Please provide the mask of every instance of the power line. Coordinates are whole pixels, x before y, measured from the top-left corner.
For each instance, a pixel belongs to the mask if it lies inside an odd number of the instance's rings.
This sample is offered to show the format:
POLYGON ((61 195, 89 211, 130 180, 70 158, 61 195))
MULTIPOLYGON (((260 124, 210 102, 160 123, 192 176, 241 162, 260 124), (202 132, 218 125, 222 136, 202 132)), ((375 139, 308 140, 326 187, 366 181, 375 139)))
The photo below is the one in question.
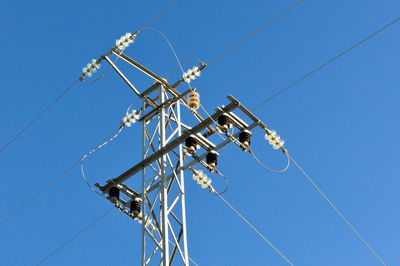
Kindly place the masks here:
POLYGON ((98 222, 100 220, 106 216, 108 214, 115 208, 113 206, 112 208, 108 210, 104 213, 98 217, 93 221, 87 225, 81 230, 66 241, 52 252, 47 256, 37 263, 36 265, 39 265, 45 262, 46 261, 66 246, 76 238, 98 222))
POLYGON ((300 78, 286 87, 280 90, 276 93, 262 102, 258 104, 249 110, 251 111, 257 108, 271 100, 292 87, 310 76, 323 68, 332 62, 349 52, 363 43, 371 38, 375 36, 400 20, 400 17, 399 17, 387 24, 382 27, 375 32, 369 35, 351 47, 345 50, 329 60, 323 64, 317 67, 310 72, 300 78))
POLYGON ((290 262, 275 246, 264 236, 246 219, 226 200, 222 197, 219 193, 215 192, 235 213, 252 228, 262 239, 278 253, 288 264, 293 266, 293 263, 290 262))
MULTIPOLYGON (((75 234, 61 245, 48 255, 44 258, 38 263, 35 265, 39 265, 43 263, 53 256, 58 252, 65 247, 71 242, 75 239, 80 235, 87 231, 88 229, 94 225, 99 221, 102 219, 114 209, 114 207, 112 207, 112 208, 106 211, 106 212, 99 216, 94 220, 87 225, 77 233, 75 234)), ((193 259, 189 257, 189 260, 193 263, 198 266, 198 265, 193 259)), ((169 242, 172 244, 172 241, 169 242)))
MULTIPOLYGON (((41 189, 26 201, 19 207, 10 214, 7 217, 0 221, 0 226, 2 225, 18 213, 23 209, 32 201, 36 198, 43 192, 48 189, 48 188, 62 177, 70 170, 76 165, 92 151, 94 149, 91 149, 91 150, 72 164, 65 170, 57 176, 41 189)), ((108 136, 103 140, 101 141, 99 145, 96 145, 96 148, 98 148, 100 144, 105 143, 103 142, 107 140, 112 136, 120 129, 118 128, 119 129, 115 130, 108 136)))
POLYGON ((234 45, 228 49, 222 52, 211 60, 210 61, 210 62, 206 64, 208 65, 215 61, 219 59, 231 50, 257 33, 267 26, 269 25, 293 9, 300 4, 306 0, 300 0, 277 16, 267 22, 260 27, 255 31, 243 38, 234 45))
POLYGON ((31 121, 20 131, 6 144, 0 149, 0 153, 2 152, 17 139, 32 125, 43 115, 61 99, 69 90, 73 88, 80 79, 77 79, 77 80, 73 82, 71 86, 69 87, 64 91, 44 109, 31 121))
POLYGON ((250 151, 250 152, 255 159, 262 167, 271 172, 276 173, 282 173, 284 172, 289 168, 290 164, 290 159, 291 158, 287 157, 287 163, 285 167, 281 170, 274 170, 270 168, 265 165, 258 159, 254 153, 254 151, 250 151))
POLYGON ((136 32, 138 32, 142 30, 153 22, 166 12, 180 1, 178 0, 177 0, 169 6, 160 13, 155 17, 149 21, 144 25, 136 32))
MULTIPOLYGON (((31 121, 20 131, 6 144, 0 149, 0 153, 2 152, 17 139, 32 125, 43 115, 52 107, 70 90, 75 86, 78 81, 83 80, 84 75, 81 75, 77 80, 73 82, 71 86, 69 87, 64 91, 52 102, 41 112, 31 121)), ((169 6, 156 16, 152 19, 147 22, 143 27, 136 31, 137 34, 139 32, 153 22, 157 19, 172 7, 177 4, 180 0, 176 0, 174 3, 169 6)), ((109 69, 108 69, 98 78, 93 82, 95 82, 102 78, 107 73, 109 69)))
POLYGON ((313 181, 297 163, 287 152, 287 155, 296 166, 308 180, 314 187, 325 199, 334 210, 343 220, 348 226, 357 236, 365 245, 375 256, 383 265, 386 265, 373 249, 370 246, 366 241, 350 223, 343 215, 334 205, 328 198, 313 181))

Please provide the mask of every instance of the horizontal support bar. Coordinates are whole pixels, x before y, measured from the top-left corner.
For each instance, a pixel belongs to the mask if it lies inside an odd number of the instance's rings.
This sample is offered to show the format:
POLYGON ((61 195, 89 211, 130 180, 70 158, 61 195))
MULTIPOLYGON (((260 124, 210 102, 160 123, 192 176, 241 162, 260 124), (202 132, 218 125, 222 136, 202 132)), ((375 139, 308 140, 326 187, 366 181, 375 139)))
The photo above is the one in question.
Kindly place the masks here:
POLYGON ((179 96, 169 99, 160 105, 156 106, 158 107, 154 109, 149 112, 140 118, 139 121, 141 121, 145 120, 149 117, 150 119, 156 115, 157 113, 162 107, 167 108, 174 103, 178 101, 187 95, 191 90, 189 89, 179 96))
POLYGON ((215 114, 209 117, 199 124, 190 130, 185 130, 181 136, 175 139, 168 144, 139 163, 116 178, 112 179, 112 181, 100 189, 104 192, 103 193, 107 192, 109 188, 113 186, 113 184, 118 184, 123 182, 161 157, 170 151, 174 149, 184 142, 186 138, 193 134, 193 135, 203 130, 210 125, 224 112, 230 112, 241 104, 237 100, 233 98, 228 106, 224 107, 220 110, 217 110, 215 114))
MULTIPOLYGON (((192 166, 199 162, 196 161, 198 160, 192 160, 192 161, 188 163, 180 168, 177 169, 177 171, 181 171, 182 170, 184 171, 188 169, 192 166)), ((217 151, 219 150, 231 142, 229 139, 227 139, 225 140, 216 146, 214 150, 217 151)), ((159 186, 159 182, 158 182, 152 186, 148 189, 147 188, 147 193, 149 193, 155 189, 159 186)), ((250 130, 258 126, 258 123, 255 122, 250 125, 247 129, 250 130)), ((206 156, 208 152, 206 152, 199 156, 198 156, 200 160, 203 160, 206 156)), ((172 173, 171 175, 166 178, 167 181, 174 177, 172 173)), ((239 136, 240 132, 239 132, 234 135, 232 135, 236 138, 239 136)))
MULTIPOLYGON (((265 124, 248 110, 243 105, 239 103, 239 109, 242 110, 245 115, 246 115, 256 123, 263 129, 266 131, 268 130, 265 124)), ((232 101, 237 101, 233 96, 229 95, 228 96, 227 98, 232 101)))
POLYGON ((158 88, 161 84, 160 82, 156 82, 156 83, 151 86, 151 87, 147 89, 142 93, 140 95, 141 98, 149 94, 156 89, 158 89, 158 88))

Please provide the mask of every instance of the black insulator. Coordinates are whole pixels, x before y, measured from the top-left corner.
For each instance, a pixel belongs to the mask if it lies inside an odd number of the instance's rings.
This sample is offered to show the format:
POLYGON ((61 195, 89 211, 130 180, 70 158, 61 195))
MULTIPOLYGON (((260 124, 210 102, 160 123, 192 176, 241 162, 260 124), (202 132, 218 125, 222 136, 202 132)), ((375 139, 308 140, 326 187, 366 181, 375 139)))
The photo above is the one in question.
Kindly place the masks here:
POLYGON ((206 163, 210 165, 216 166, 217 165, 217 161, 218 155, 216 152, 212 151, 210 152, 206 155, 206 163))
POLYGON ((134 199, 130 204, 130 212, 133 213, 140 213, 141 208, 141 204, 140 200, 136 199, 134 199))
POLYGON ((251 133, 247 130, 242 131, 239 135, 239 139, 240 143, 241 143, 247 146, 250 146, 251 140, 251 133))
POLYGON ((231 119, 225 114, 223 114, 218 117, 218 124, 223 127, 228 128, 229 128, 231 123, 231 119))
POLYGON ((185 146, 193 150, 196 150, 197 146, 197 141, 194 137, 190 136, 187 138, 186 138, 185 142, 185 146))
POLYGON ((112 198, 119 199, 120 191, 117 187, 111 187, 109 190, 109 197, 112 198))

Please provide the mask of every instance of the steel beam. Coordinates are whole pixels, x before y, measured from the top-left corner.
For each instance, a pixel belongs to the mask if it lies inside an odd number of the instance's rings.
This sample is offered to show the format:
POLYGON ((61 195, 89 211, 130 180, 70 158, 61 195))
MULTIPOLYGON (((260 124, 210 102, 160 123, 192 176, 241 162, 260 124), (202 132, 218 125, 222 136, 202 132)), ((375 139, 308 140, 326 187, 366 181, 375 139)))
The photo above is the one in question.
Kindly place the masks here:
POLYGON ((112 179, 112 182, 108 184, 101 188, 104 193, 108 191, 109 188, 113 186, 113 184, 118 184, 126 180, 146 167, 151 163, 158 159, 165 154, 179 146, 188 137, 193 134, 195 134, 203 130, 210 125, 224 112, 229 112, 236 108, 240 103, 236 100, 232 100, 232 102, 227 106, 221 109, 216 111, 216 113, 199 124, 190 130, 185 130, 181 136, 172 141, 167 145, 143 160, 143 161, 139 163, 116 178, 112 179))

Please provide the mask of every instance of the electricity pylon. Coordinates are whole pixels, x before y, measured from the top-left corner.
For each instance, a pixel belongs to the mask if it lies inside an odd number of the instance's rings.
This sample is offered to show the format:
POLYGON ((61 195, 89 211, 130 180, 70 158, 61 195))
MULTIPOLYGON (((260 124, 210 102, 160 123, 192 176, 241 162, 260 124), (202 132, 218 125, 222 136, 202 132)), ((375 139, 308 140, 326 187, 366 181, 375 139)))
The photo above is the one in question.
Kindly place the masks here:
MULTIPOLYGON (((184 151, 182 143, 175 140, 182 136, 181 109, 181 100, 187 103, 185 96, 190 90, 181 95, 175 88, 184 81, 182 79, 172 86, 165 80, 127 56, 115 49, 111 52, 154 79, 154 84, 141 94, 110 59, 107 55, 103 57, 128 85, 137 96, 141 98, 143 102, 139 121, 142 123, 142 162, 127 171, 118 177, 107 181, 107 185, 103 186, 96 184, 103 192, 115 197, 110 190, 114 188, 118 188, 118 196, 112 200, 119 205, 120 210, 125 210, 125 206, 131 208, 130 215, 142 223, 142 265, 146 265, 154 258, 156 253, 161 253, 161 265, 170 265, 176 257, 180 258, 185 265, 189 265, 188 258, 186 223, 185 192, 183 163, 184 159, 184 151), (140 194, 122 183, 140 171, 142 172, 142 187, 140 194), (119 197, 119 191, 128 196, 128 201, 119 197), (141 210, 132 215, 135 210, 135 206, 141 206, 141 210)), ((198 113, 196 116, 201 119, 198 113)))
POLYGON ((106 60, 122 79, 142 101, 142 108, 132 113, 133 118, 142 123, 142 161, 137 164, 117 177, 106 181, 106 185, 95 184, 119 209, 142 224, 142 266, 157 258, 161 258, 159 265, 171 265, 175 258, 179 258, 184 265, 189 265, 188 260, 185 195, 185 188, 184 171, 189 169, 194 173, 194 178, 202 187, 214 192, 211 182, 202 171, 198 171, 192 167, 198 163, 211 172, 221 173, 216 169, 218 151, 231 142, 239 146, 242 150, 252 152, 249 147, 251 135, 250 130, 258 126, 265 130, 267 134, 271 134, 265 125, 232 96, 228 96, 230 103, 226 106, 218 107, 213 114, 204 119, 191 106, 199 107, 198 94, 189 89, 180 94, 175 88, 198 73, 206 66, 203 64, 184 74, 182 78, 171 86, 167 81, 116 49, 109 54, 104 55, 102 59, 106 60), (133 66, 153 79, 153 84, 141 94, 110 59, 111 53, 133 66), (188 107, 190 111, 198 121, 197 126, 191 127, 182 122, 181 111, 182 106, 188 107), (128 180, 141 172, 141 192, 137 192, 127 185, 128 180), (232 112, 238 108, 246 118, 250 118, 251 124, 247 123, 232 112), (226 135, 222 139, 210 140, 216 133, 226 135), (230 127, 234 127, 240 131, 235 134, 228 132, 230 127), (218 120, 218 132, 212 126, 218 120), (189 94, 189 100, 184 97, 189 94), (124 196, 120 198, 120 191, 124 196))

